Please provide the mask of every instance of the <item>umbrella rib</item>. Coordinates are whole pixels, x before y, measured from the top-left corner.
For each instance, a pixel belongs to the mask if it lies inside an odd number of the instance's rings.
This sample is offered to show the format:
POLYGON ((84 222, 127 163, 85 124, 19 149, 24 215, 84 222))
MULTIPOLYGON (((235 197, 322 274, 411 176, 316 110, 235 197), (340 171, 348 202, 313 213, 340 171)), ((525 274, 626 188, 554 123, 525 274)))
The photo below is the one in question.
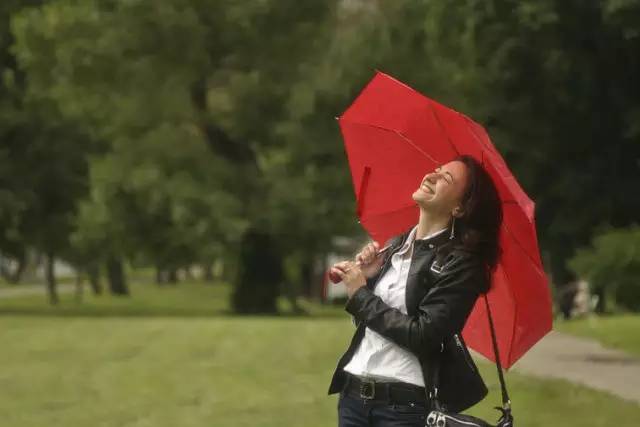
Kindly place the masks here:
POLYGON ((474 138, 478 142, 486 149, 490 151, 492 151, 490 147, 480 138, 478 136, 474 130, 469 126, 469 122, 472 120, 463 114, 457 113, 460 114, 467 123, 466 124, 467 130, 471 133, 474 138))
POLYGON ((414 143, 408 138, 401 133, 397 131, 394 131, 394 132, 412 146, 418 151, 437 165, 440 163, 424 151, 414 143))
POLYGON ((348 123, 364 126, 371 127, 395 134, 399 136, 409 144, 415 149, 430 160, 436 164, 441 163, 435 159, 419 147, 408 138, 400 132, 396 130, 391 129, 381 126, 369 123, 363 123, 355 121, 347 120, 348 123))
POLYGON ((510 236, 513 241, 520 247, 521 251, 525 253, 529 259, 533 264, 537 268, 538 272, 544 274, 544 273, 538 265, 538 264, 525 249, 523 245, 521 243, 515 236, 513 232, 511 231, 509 226, 504 222, 503 223, 503 224, 507 232, 510 236))
POLYGON ((429 107, 433 115, 435 120, 438 124, 447 141, 457 155, 461 154, 459 152, 451 140, 439 117, 437 113, 433 107, 433 101, 427 98, 429 107))
MULTIPOLYGON (((511 363, 512 351, 514 347, 513 342, 515 337, 515 333, 518 315, 518 305, 512 287, 508 286, 509 292, 514 305, 516 308, 514 311, 514 319, 512 324, 511 339, 507 360, 507 364, 510 368, 511 363)), ((508 283, 513 283, 509 277, 506 268, 502 269, 508 283)), ((509 368, 504 368, 508 370, 509 368)))
POLYGON ((369 179, 371 171, 371 167, 365 166, 363 174, 360 184, 359 191, 357 197, 358 197, 357 204, 357 216, 360 217, 364 209, 364 204, 365 200, 366 192, 368 188, 369 179))

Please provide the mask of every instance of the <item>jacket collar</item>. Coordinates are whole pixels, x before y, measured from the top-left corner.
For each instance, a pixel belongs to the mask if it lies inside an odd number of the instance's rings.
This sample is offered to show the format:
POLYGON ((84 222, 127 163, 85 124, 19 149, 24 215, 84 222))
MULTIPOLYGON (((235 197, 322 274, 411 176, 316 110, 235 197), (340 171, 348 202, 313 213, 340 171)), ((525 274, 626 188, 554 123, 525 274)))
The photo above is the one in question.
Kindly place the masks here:
MULTIPOLYGON (((432 237, 425 239, 414 239, 414 250, 416 251, 431 250, 455 241, 458 239, 456 235, 453 240, 449 238, 451 233, 451 226, 448 226, 446 230, 432 237)), ((405 242, 414 226, 411 227, 411 228, 404 232, 401 236, 399 247, 401 247, 405 242)))

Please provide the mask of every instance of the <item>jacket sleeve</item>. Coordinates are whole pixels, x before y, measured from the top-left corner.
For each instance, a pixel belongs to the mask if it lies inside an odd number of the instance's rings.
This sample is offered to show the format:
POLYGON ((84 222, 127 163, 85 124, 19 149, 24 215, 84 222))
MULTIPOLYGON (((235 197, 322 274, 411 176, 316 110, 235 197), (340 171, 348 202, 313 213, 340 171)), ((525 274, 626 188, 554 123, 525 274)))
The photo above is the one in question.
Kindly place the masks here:
MULTIPOLYGON (((394 246, 383 256, 385 257, 383 265, 386 263, 388 258, 393 250, 393 247, 396 247, 401 240, 403 236, 397 236, 386 241, 384 246, 390 245, 394 246)), ((369 289, 373 289, 377 281, 380 279, 382 271, 382 266, 372 277, 366 279, 366 285, 369 289)), ((357 328, 361 321, 352 315, 351 318, 352 324, 357 328)))
POLYGON ((438 350, 444 339, 462 329, 484 284, 485 277, 482 263, 467 253, 457 253, 435 280, 431 288, 420 302, 416 315, 410 316, 388 305, 367 287, 361 287, 349 298, 344 309, 355 317, 357 322, 364 321, 366 326, 417 355, 425 355, 438 350))

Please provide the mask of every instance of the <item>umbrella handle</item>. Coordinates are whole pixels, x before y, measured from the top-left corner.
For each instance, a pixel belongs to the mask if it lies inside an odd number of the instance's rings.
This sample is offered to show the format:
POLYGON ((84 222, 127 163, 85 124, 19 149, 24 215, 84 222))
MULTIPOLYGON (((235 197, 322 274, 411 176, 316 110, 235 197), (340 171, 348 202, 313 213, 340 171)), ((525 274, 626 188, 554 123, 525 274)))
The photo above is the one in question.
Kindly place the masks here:
MULTIPOLYGON (((336 284, 341 282, 341 277, 336 274, 329 272, 328 274, 329 278, 332 283, 336 284)), ((381 255, 383 254, 390 249, 392 245, 391 244, 386 246, 377 252, 376 257, 377 258, 381 255)), ((362 265, 362 263, 358 261, 357 260, 355 264, 359 267, 363 266, 362 265)))

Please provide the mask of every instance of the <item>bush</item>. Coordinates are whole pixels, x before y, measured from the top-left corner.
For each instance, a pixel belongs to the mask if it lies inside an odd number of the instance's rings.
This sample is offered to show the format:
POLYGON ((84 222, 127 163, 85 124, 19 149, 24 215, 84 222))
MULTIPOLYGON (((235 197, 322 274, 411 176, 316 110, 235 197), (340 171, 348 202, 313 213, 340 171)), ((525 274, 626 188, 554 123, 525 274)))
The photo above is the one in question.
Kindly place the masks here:
POLYGON ((610 229, 598 234, 593 238, 591 247, 578 249, 577 253, 568 263, 569 268, 579 276, 588 280, 592 291, 602 298, 605 294, 610 295, 614 298, 618 306, 634 311, 640 311, 640 228, 637 224, 625 229, 610 229))

